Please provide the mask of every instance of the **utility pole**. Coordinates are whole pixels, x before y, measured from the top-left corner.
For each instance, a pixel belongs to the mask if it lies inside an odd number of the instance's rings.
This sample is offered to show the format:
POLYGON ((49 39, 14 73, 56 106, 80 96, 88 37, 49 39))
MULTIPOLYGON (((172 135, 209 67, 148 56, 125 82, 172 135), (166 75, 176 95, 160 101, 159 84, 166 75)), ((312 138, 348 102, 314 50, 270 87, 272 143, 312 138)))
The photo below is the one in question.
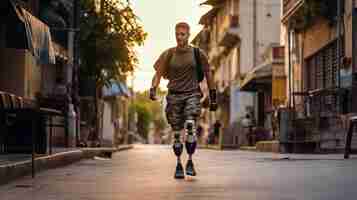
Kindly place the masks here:
POLYGON ((257 41, 258 43, 257 38, 257 0, 253 0, 253 68, 256 67, 257 63, 257 41))
MULTIPOLYGON (((79 104, 80 106, 79 87, 79 74, 80 76, 79 69, 79 56, 80 52, 79 46, 80 36, 80 32, 76 31, 74 36, 74 40, 73 65, 73 84, 74 96, 73 94, 74 100, 74 107, 76 114, 76 144, 79 144, 80 139, 80 109, 79 104)), ((74 16, 74 24, 73 28, 78 31, 80 24, 80 0, 74 0, 73 10, 74 16)))
POLYGON ((131 72, 131 78, 130 76, 131 86, 131 91, 130 104, 132 109, 132 113, 130 115, 130 119, 128 121, 128 134, 127 132, 125 142, 127 143, 131 143, 131 141, 129 141, 129 132, 131 135, 135 135, 136 133, 136 126, 135 126, 137 121, 136 112, 135 108, 134 110, 135 96, 134 85, 135 77, 134 72, 131 72))
POLYGON ((341 0, 337 0, 337 59, 338 57, 337 66, 337 78, 338 76, 337 85, 339 89, 341 86, 341 72, 340 74, 341 66, 341 46, 342 48, 341 41, 341 6, 341 0))

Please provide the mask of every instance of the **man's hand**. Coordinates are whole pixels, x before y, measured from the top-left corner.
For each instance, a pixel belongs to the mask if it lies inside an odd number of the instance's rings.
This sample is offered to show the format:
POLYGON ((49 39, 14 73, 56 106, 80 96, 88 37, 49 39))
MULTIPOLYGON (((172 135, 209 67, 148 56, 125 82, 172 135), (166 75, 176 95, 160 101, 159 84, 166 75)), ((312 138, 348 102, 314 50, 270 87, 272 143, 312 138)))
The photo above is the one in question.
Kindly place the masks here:
POLYGON ((155 87, 151 87, 149 93, 149 95, 150 99, 154 101, 157 100, 156 92, 156 88, 155 87))
POLYGON ((218 107, 217 102, 217 93, 215 89, 211 89, 209 92, 210 98, 210 111, 216 111, 218 107))

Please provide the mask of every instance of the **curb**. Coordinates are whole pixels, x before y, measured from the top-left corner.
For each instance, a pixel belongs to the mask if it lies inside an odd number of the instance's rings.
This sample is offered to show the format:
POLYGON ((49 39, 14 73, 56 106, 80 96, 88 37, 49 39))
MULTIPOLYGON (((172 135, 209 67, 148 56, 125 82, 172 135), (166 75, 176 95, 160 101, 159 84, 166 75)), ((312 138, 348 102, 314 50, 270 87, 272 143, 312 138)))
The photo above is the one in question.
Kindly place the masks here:
POLYGON ((257 150, 256 146, 242 146, 238 149, 244 151, 250 151, 257 152, 257 150))
POLYGON ((200 145, 199 144, 198 149, 202 149, 217 150, 223 150, 217 145, 200 145))
POLYGON ((94 157, 97 156, 105 156, 109 155, 111 157, 112 154, 121 151, 128 150, 133 148, 133 145, 124 145, 117 148, 109 148, 111 147, 103 148, 81 148, 81 150, 83 153, 83 158, 89 159, 94 157))
POLYGON ((265 152, 280 153, 280 145, 279 141, 260 141, 262 142, 257 142, 256 147, 256 149, 260 152, 265 152))
MULTIPOLYGON (((110 154, 121 151, 132 149, 134 147, 131 145, 126 145, 118 148, 86 148, 64 152, 37 158, 35 159, 35 163, 36 173, 50 169, 61 167, 72 164, 79 161, 83 159, 90 159, 96 156, 102 155, 109 152, 110 154)), ((0 165, 0 185, 6 184, 18 178, 31 174, 32 168, 31 158, 30 160, 22 161, 17 162, 3 165, 0 165)))

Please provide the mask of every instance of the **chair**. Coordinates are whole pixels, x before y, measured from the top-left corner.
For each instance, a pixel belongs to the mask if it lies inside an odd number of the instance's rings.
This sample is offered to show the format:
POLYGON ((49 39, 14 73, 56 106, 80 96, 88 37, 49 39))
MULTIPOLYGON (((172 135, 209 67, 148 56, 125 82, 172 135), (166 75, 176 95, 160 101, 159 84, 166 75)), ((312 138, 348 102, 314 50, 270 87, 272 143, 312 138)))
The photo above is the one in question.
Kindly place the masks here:
POLYGON ((6 108, 5 107, 5 93, 4 92, 0 92, 0 109, 6 108))
POLYGON ((12 94, 9 94, 9 97, 11 108, 14 109, 18 108, 18 105, 16 100, 16 96, 12 94))
POLYGON ((23 108, 24 106, 24 102, 22 97, 16 97, 16 104, 17 108, 23 108))
MULTIPOLYGON (((5 129, 4 123, 6 122, 3 121, 1 110, 0 113, 0 131, 1 129, 0 134, 1 132, 0 137, 0 153, 3 153, 4 151, 4 139, 5 135, 2 133, 6 132, 2 129, 5 129)), ((5 108, 6 106, 5 98, 5 94, 4 92, 0 92, 0 110, 5 108)))
POLYGON ((11 97, 9 93, 3 93, 4 105, 5 105, 4 108, 9 109, 13 108, 11 102, 11 97))

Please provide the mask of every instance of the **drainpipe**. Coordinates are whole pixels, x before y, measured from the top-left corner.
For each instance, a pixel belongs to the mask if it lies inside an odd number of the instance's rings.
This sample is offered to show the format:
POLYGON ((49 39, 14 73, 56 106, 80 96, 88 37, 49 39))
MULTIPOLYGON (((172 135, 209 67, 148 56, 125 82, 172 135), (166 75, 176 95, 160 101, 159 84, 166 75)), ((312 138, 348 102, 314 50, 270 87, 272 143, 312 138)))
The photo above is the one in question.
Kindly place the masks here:
MULTIPOLYGON (((356 86, 357 78, 356 65, 357 60, 356 56, 357 50, 356 52, 357 44, 356 38, 357 30, 357 2, 354 0, 352 0, 352 57, 352 99, 353 97, 352 101, 353 103, 356 99, 353 98, 356 97, 357 97, 356 93, 357 91, 357 84, 356 86)), ((352 112, 357 112, 357 105, 352 103, 352 112)))
MULTIPOLYGON (((252 69, 256 67, 257 65, 257 0, 253 0, 253 42, 253 67, 252 69)), ((259 110, 258 112, 259 107, 258 104, 259 106, 258 100, 259 96, 258 93, 260 92, 256 92, 256 96, 253 95, 254 99, 253 101, 254 113, 256 121, 257 122, 258 122, 259 110)))
MULTIPOLYGON (((289 90, 289 99, 288 103, 289 103, 288 107, 289 113, 289 118, 290 124, 293 118, 293 115, 291 110, 292 96, 292 82, 291 82, 293 77, 292 75, 292 71, 291 54, 291 26, 289 23, 288 27, 288 31, 287 29, 288 35, 288 62, 289 70, 288 74, 289 80, 289 86, 288 84, 289 90)), ((296 142, 294 142, 293 145, 293 152, 296 152, 296 142)), ((296 140, 296 131, 294 131, 294 140, 296 140)), ((289 130, 291 128, 292 130, 292 127, 289 126, 289 130)))
POLYGON ((73 9, 74 17, 74 29, 76 30, 74 38, 74 50, 73 55, 74 59, 73 63, 74 71, 74 75, 73 80, 74 84, 73 88, 74 88, 75 111, 77 115, 76 124, 76 144, 79 144, 80 139, 81 141, 80 134, 80 109, 79 105, 80 101, 79 92, 79 56, 80 52, 79 45, 80 37, 80 33, 78 30, 79 29, 80 17, 80 5, 79 0, 74 0, 74 11, 73 9))
POLYGON ((357 2, 354 0, 352 0, 352 68, 353 72, 356 73, 356 51, 357 43, 356 39, 357 23, 357 2))
POLYGON ((257 0, 253 0, 253 67, 256 67, 256 63, 257 47, 257 0))
POLYGON ((341 66, 341 0, 337 0, 337 55, 338 61, 337 65, 338 81, 337 79, 338 83, 337 85, 339 89, 341 86, 341 72, 340 74, 341 66))
POLYGON ((289 81, 288 85, 289 91, 289 96, 288 107, 290 110, 291 106, 291 93, 292 95, 291 90, 291 39, 290 28, 290 24, 289 24, 287 29, 289 30, 287 30, 288 36, 288 81, 289 81))

